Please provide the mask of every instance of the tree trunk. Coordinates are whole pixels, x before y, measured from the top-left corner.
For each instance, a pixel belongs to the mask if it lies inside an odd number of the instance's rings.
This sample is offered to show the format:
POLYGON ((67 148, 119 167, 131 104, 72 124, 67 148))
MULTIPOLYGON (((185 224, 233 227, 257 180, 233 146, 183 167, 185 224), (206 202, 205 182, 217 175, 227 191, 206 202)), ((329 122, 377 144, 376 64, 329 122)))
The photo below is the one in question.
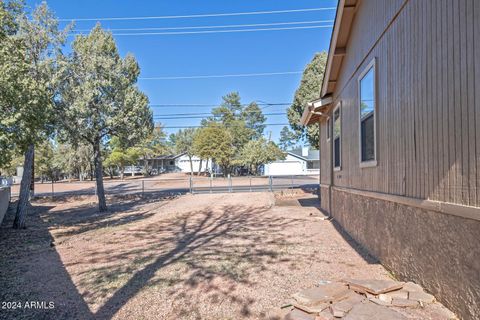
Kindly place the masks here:
POLYGON ((90 181, 93 181, 93 179, 96 173, 95 171, 96 167, 94 166, 97 164, 93 163, 93 165, 91 161, 90 163, 90 181))
POLYGON ((13 228, 18 229, 25 229, 25 223, 28 210, 29 201, 30 193, 30 188, 32 181, 32 174, 34 162, 34 145, 30 145, 27 150, 25 154, 24 167, 22 178, 18 203, 13 228))
POLYGON ((190 170, 191 168, 190 175, 194 176, 193 175, 194 172, 193 167, 193 163, 192 158, 191 156, 187 156, 189 157, 190 165, 190 170))
POLYGON ((94 149, 94 155, 95 173, 96 183, 98 202, 99 212, 103 212, 107 211, 107 207, 106 203, 104 187, 103 182, 103 171, 101 154, 100 149, 100 142, 96 140, 93 147, 94 149))
POLYGON ((144 176, 146 177, 150 176, 150 174, 152 170, 150 169, 149 162, 146 158, 145 160, 146 156, 144 159, 144 176))
POLYGON ((204 160, 200 159, 198 172, 198 176, 200 176, 202 171, 202 161, 204 160))

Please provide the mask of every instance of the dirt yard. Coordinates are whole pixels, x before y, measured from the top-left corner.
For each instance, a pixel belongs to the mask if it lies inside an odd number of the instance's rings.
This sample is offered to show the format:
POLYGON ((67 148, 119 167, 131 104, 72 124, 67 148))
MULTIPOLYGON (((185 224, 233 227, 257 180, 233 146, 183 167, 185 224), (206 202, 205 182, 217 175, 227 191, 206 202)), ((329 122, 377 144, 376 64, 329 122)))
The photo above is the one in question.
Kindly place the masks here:
MULTIPOLYGON (((318 210, 310 205, 311 201, 281 199, 275 206, 275 197, 270 193, 236 193, 238 194, 186 195, 174 198, 126 199, 110 199, 110 211, 105 214, 98 213, 92 198, 78 198, 74 201, 36 202, 26 230, 16 231, 10 228, 13 218, 10 212, 0 230, 0 302, 18 302, 20 306, 13 310, 0 306, 0 318, 5 319, 247 319, 281 319, 286 312, 281 306, 288 303, 292 294, 302 289, 310 287, 323 280, 340 280, 345 278, 386 279, 391 277, 386 270, 357 246, 333 222, 320 219, 318 210), (35 304, 35 308, 25 306, 25 301, 44 302, 35 304)), ((406 314, 413 319, 448 319, 448 311, 437 303, 406 314)))

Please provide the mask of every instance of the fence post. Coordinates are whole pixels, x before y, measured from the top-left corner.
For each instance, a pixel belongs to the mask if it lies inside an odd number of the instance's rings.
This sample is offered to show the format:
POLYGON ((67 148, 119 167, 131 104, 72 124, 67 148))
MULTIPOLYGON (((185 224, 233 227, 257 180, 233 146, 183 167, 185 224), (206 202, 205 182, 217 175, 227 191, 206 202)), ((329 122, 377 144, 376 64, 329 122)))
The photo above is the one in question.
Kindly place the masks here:
POLYGON ((252 178, 253 177, 249 176, 250 188, 250 192, 252 192, 252 178))
POLYGON ((144 190, 145 192, 144 185, 144 181, 142 178, 142 197, 144 197, 144 190))
POLYGON ((193 180, 191 174, 189 178, 190 189, 190 193, 193 194, 193 180))
POLYGON ((54 197, 54 182, 52 178, 51 190, 52 196, 52 200, 54 197))
POLYGON ((209 181, 210 179, 210 193, 212 193, 212 187, 213 177, 211 174, 209 181))
POLYGON ((269 187, 271 192, 273 192, 273 185, 272 176, 269 176, 269 187))
POLYGON ((293 190, 294 186, 294 177, 292 174, 291 179, 291 187, 293 190))
POLYGON ((228 181, 229 191, 231 194, 232 190, 232 185, 231 176, 232 175, 228 174, 228 181))

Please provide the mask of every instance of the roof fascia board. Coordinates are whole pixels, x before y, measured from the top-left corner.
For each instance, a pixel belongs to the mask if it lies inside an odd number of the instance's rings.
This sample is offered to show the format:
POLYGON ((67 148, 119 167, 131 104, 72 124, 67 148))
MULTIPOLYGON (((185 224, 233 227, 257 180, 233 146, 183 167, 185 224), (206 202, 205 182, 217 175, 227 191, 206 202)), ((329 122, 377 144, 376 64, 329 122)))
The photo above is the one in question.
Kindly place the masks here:
POLYGON ((187 152, 183 152, 181 153, 180 153, 177 155, 172 158, 175 159, 176 159, 183 156, 187 154, 187 152))
POLYGON ((321 96, 322 98, 326 94, 328 87, 329 79, 331 71, 331 66, 333 58, 335 53, 335 49, 342 20, 343 13, 343 9, 345 4, 345 0, 340 0, 338 4, 333 32, 330 44, 328 56, 326 69, 324 75, 322 87, 321 96))
POLYGON ((314 112, 319 111, 316 109, 320 109, 320 108, 328 105, 333 103, 333 99, 332 96, 327 96, 323 98, 316 100, 312 102, 314 112))

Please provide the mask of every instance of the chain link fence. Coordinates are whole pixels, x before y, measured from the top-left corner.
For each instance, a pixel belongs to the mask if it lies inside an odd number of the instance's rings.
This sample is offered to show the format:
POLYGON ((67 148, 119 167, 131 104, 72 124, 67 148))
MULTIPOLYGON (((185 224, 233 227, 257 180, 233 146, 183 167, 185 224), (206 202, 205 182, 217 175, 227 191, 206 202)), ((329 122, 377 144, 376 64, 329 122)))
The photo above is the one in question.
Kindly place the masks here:
MULTIPOLYGON (((104 183, 105 195, 119 195, 138 194, 142 195, 155 194, 181 194, 190 193, 194 194, 211 193, 256 192, 260 192, 299 188, 318 188, 318 175, 306 176, 307 175, 275 176, 205 177, 191 176, 185 175, 184 177, 174 178, 170 178, 166 177, 162 178, 157 177, 147 178, 133 178, 122 180, 112 180, 106 179, 104 183)), ((96 195, 97 190, 95 181, 62 181, 60 182, 36 182, 35 187, 34 196, 43 197, 78 196, 96 195)), ((11 185, 13 197, 18 196, 20 184, 11 185)))

